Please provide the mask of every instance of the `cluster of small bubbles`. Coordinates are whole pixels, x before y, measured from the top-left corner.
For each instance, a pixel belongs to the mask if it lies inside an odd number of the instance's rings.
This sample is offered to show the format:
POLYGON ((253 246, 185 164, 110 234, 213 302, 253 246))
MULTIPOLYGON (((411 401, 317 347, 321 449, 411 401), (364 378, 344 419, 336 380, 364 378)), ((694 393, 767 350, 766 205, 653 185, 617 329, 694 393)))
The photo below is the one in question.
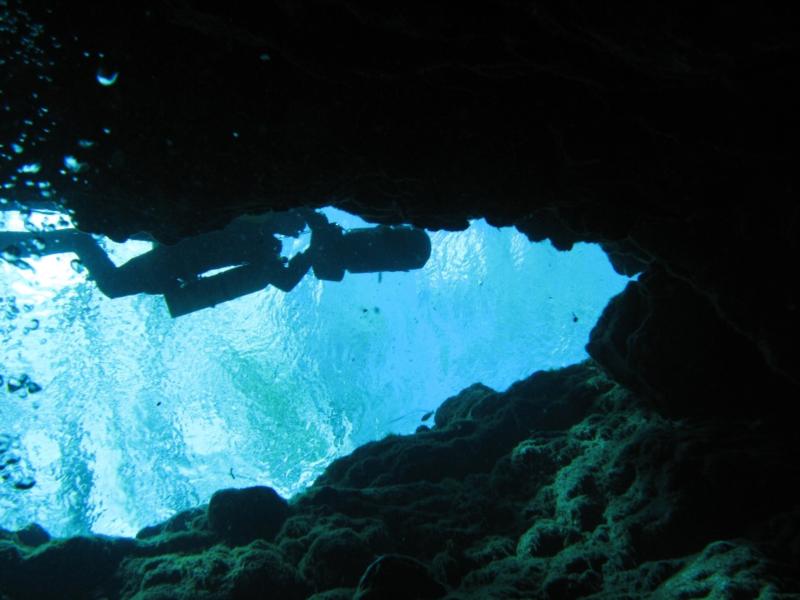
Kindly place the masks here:
POLYGON ((15 296, 8 296, 6 297, 0 297, 0 307, 6 320, 13 320, 19 315, 20 311, 19 307, 17 305, 17 300, 15 296))
POLYGON ((23 251, 18 245, 13 244, 8 246, 0 252, 0 258, 11 265, 22 270, 35 271, 34 267, 24 260, 22 257, 25 253, 23 251))
POLYGON ((26 398, 30 394, 35 394, 42 391, 42 386, 32 380, 26 373, 18 377, 8 377, 6 384, 6 388, 9 393, 16 394, 22 398, 26 398))
MULTIPOLYGON (((61 48, 61 44, 55 36, 46 35, 43 25, 34 21, 29 14, 16 3, 11 8, 0 6, 0 53, 3 57, 4 85, 17 87, 27 91, 16 95, 0 105, 5 112, 12 113, 15 118, 8 122, 16 124, 14 129, 6 128, 3 135, 8 137, 0 147, 0 159, 14 163, 25 157, 24 163, 13 166, 10 172, 28 177, 18 180, 5 174, 0 183, 1 189, 12 189, 20 187, 36 191, 42 198, 51 199, 55 193, 49 181, 31 177, 44 170, 45 165, 34 159, 39 145, 46 142, 56 124, 49 114, 50 110, 42 101, 44 86, 49 86, 53 81, 49 74, 55 63, 52 48, 61 48), (32 89, 30 76, 32 71, 35 78, 32 89), (23 81, 18 81, 19 74, 23 74, 23 81)), ((0 87, 0 96, 5 91, 0 87)))
MULTIPOLYGON (((13 295, 6 297, 0 297, 0 313, 2 317, 0 321, 0 334, 2 334, 2 342, 5 347, 10 343, 13 334, 17 327, 15 323, 19 316, 20 310, 17 305, 16 299, 13 295)), ((0 381, 0 386, 3 384, 0 381)))
POLYGON ((7 482, 17 490, 23 491, 28 490, 35 486, 36 482, 32 474, 25 469, 20 452, 20 447, 19 438, 3 432, 0 436, 0 478, 3 482, 7 482))
POLYGON ((38 173, 41 169, 41 163, 28 163, 24 164, 18 168, 18 172, 24 174, 33 174, 38 173))

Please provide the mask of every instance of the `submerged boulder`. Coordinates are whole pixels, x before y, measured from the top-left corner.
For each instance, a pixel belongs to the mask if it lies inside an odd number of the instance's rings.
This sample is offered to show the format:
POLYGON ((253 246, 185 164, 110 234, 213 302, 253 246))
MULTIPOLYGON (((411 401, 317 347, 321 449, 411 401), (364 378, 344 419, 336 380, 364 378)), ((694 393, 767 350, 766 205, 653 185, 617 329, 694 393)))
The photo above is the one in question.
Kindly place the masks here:
POLYGON ((240 489, 228 489, 217 491, 210 500, 207 511, 209 528, 231 545, 243 545, 257 539, 272 540, 290 514, 290 510, 286 501, 271 488, 262 486, 240 489))
POLYGON ((424 564, 411 557, 399 555, 384 555, 375 560, 367 569, 360 581, 353 600, 402 600, 411 599, 424 600, 441 598, 447 593, 444 586, 433 578, 430 572, 424 564))

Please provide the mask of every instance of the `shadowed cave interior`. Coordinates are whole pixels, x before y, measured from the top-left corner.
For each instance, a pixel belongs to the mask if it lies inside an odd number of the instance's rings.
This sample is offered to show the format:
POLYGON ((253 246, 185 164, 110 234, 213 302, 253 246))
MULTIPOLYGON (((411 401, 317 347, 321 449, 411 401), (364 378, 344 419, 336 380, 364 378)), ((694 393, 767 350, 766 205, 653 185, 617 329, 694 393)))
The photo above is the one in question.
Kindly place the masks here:
MULTIPOLYGON (((566 251, 581 243, 598 243, 619 275, 636 276, 609 302, 591 329, 583 362, 536 372, 499 391, 476 379, 446 398, 419 430, 359 445, 327 466, 308 488, 286 500, 267 485, 219 490, 201 507, 188 509, 126 537, 87 535, 57 538, 35 523, 0 531, 0 597, 7 598, 696 598, 799 598, 800 508, 794 489, 798 474, 797 292, 790 283, 798 260, 797 150, 797 9, 752 11, 735 3, 712 3, 685 13, 674 7, 629 6, 617 12, 575 2, 512 2, 455 11, 442 4, 392 6, 330 0, 209 8, 190 1, 88 9, 31 2, 2 3, 2 177, 4 211, 61 205, 80 230, 121 241, 144 234, 166 246, 223 229, 237 217, 331 206, 375 224, 422 227, 433 236, 466 229, 476 218, 566 251)), ((3 412, 15 411, 9 385, 36 397, 35 378, 4 383, 3 412)), ((22 258, 5 251, 5 267, 22 258)))

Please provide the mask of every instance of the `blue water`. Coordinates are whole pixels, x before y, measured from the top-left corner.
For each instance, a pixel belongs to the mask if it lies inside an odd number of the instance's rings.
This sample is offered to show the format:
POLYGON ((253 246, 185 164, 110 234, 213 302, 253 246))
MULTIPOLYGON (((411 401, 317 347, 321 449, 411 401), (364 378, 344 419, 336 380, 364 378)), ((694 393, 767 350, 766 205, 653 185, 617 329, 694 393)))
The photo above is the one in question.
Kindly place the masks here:
MULTIPOLYGON (((359 445, 391 433, 413 433, 423 414, 476 380, 499 390, 534 372, 582 361, 589 332, 610 297, 620 292, 628 280, 616 274, 599 247, 580 244, 565 254, 546 244, 532 244, 514 229, 497 229, 477 220, 464 233, 432 232, 432 257, 423 269, 409 273, 347 274, 343 282, 321 282, 309 274, 289 295, 272 288, 173 321, 160 297, 140 296, 108 300, 69 265, 74 255, 63 254, 29 261, 35 270, 24 270, 0 260, 0 372, 5 378, 26 376, 44 389, 38 392, 0 390, 6 455, 21 458, 4 469, 9 479, 0 482, 0 527, 15 529, 35 520, 57 536, 92 532, 127 536, 180 510, 205 502, 217 488, 269 484, 287 497, 308 486, 328 463, 359 445), (35 477, 36 485, 25 491, 12 484, 24 477, 35 477)), ((118 263, 150 247, 144 242, 106 243, 118 263)), ((358 218, 328 208, 329 218, 349 228, 364 225, 358 218)), ((1 229, 21 229, 21 222, 8 211, 1 229)), ((285 240, 285 253, 299 251, 308 240, 285 240)))

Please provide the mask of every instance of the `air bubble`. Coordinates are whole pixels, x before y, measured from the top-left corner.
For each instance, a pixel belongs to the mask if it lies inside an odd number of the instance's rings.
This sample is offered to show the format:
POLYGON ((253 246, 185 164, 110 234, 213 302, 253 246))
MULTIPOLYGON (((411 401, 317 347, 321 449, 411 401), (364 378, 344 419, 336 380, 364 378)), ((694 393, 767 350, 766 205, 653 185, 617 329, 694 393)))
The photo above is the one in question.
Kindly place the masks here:
POLYGON ((15 393, 25 387, 27 382, 27 376, 23 375, 22 377, 9 377, 6 384, 7 391, 10 393, 15 393))
POLYGON ((21 249, 16 245, 9 245, 0 253, 0 257, 8 262, 12 262, 20 259, 21 255, 21 249))
MULTIPOLYGON (((29 333, 38 330, 40 326, 40 321, 37 319, 32 319, 29 325, 27 326, 23 329, 23 333, 27 335, 29 333)), ((29 386, 29 390, 30 392, 30 388, 29 386)))
POLYGON ((82 274, 86 272, 86 268, 83 263, 80 259, 73 259, 70 263, 71 268, 77 273, 82 274))
POLYGON ((73 155, 68 155, 63 158, 64 165, 68 171, 75 173, 79 172, 84 166, 84 164, 79 162, 73 155))
POLYGON ((102 67, 97 71, 96 78, 99 84, 105 87, 109 87, 113 85, 117 82, 118 78, 118 72, 109 70, 102 67))
POLYGON ((29 164, 25 164, 19 167, 18 172, 20 173, 31 174, 38 173, 41 169, 41 163, 31 163, 29 164))
POLYGON ((28 490, 35 486, 36 482, 34 478, 30 476, 25 476, 15 481, 13 485, 15 489, 23 491, 28 490))

